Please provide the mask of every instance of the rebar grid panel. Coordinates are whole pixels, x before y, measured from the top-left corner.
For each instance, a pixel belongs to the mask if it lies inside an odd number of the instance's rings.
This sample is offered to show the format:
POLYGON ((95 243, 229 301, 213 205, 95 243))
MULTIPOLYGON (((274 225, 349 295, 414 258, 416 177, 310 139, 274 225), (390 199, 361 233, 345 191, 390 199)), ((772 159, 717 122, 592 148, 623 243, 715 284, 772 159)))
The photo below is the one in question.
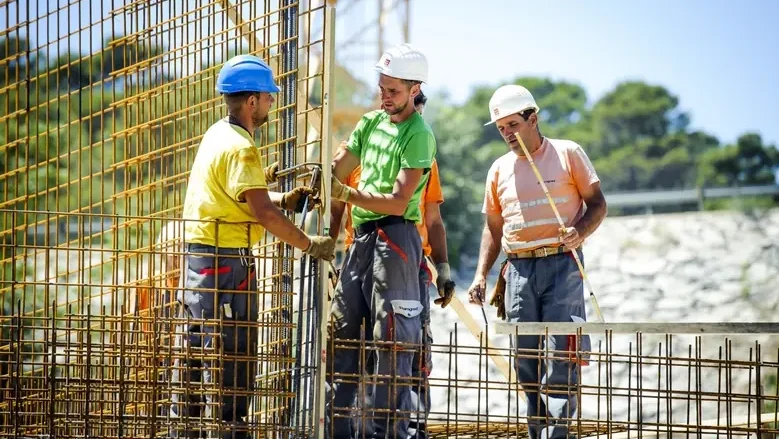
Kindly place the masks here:
POLYGON ((514 366, 517 359, 534 359, 543 363, 549 358, 588 358, 588 364, 574 366, 582 378, 579 384, 568 382, 540 386, 541 395, 573 395, 581 409, 561 417, 570 422, 571 433, 584 437, 750 437, 775 437, 779 432, 778 392, 775 378, 779 373, 779 346, 769 333, 754 335, 750 329, 723 336, 664 334, 621 334, 592 332, 593 349, 589 352, 548 349, 541 335, 542 349, 514 349, 509 346, 511 336, 499 335, 486 339, 482 332, 478 339, 460 330, 456 329, 432 345, 433 369, 425 384, 419 377, 403 380, 393 374, 377 375, 369 368, 371 356, 379 350, 396 352, 400 349, 423 349, 419 346, 372 342, 363 335, 359 341, 330 340, 336 356, 351 349, 358 353, 358 372, 351 374, 331 374, 328 379, 357 385, 357 401, 366 401, 374 384, 385 384, 395 391, 406 385, 416 392, 424 388, 431 396, 431 406, 427 414, 414 410, 390 412, 379 410, 370 411, 363 405, 328 411, 328 417, 350 418, 355 428, 367 431, 372 416, 397 420, 402 417, 427 422, 429 437, 528 437, 528 422, 547 422, 547 415, 528 418, 524 392, 539 392, 539 386, 517 383, 516 369, 512 367, 506 377, 488 354, 502 355, 514 366))
MULTIPOLYGON (((181 208, 192 162, 205 130, 227 113, 214 88, 220 64, 236 53, 253 53, 268 60, 282 89, 267 122, 255 137, 265 164, 280 161, 280 181, 269 189, 283 190, 310 182, 311 164, 321 164, 323 5, 311 2, 226 0, 197 2, 108 0, 97 2, 72 0, 66 3, 10 1, 0 3, 0 199, 2 262, 0 328, 0 436, 45 435, 61 437, 149 437, 163 434, 176 423, 167 410, 172 394, 211 394, 220 402, 231 392, 218 386, 178 386, 170 380, 176 358, 248 361, 231 357, 218 349, 185 352, 174 344, 184 319, 175 300, 183 259, 181 208)), ((266 233, 255 251, 259 320, 250 326, 258 332, 251 418, 253 430, 280 437, 294 430, 309 432, 314 428, 311 376, 316 365, 315 307, 318 267, 306 258, 296 259, 291 250, 266 233)), ((201 417, 187 420, 189 427, 216 432, 218 421, 201 417)), ((316 210, 308 214, 308 231, 321 230, 316 210)), ((292 219, 303 224, 301 214, 292 219)))

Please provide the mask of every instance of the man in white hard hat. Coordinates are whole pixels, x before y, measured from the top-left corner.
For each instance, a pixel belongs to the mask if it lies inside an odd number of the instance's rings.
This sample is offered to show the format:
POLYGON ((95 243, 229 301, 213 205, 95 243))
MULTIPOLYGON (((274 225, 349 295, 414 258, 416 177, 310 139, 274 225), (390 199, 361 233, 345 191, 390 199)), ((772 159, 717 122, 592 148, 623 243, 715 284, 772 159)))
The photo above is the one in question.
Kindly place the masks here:
MULTIPOLYGON (((369 339, 404 343, 408 345, 378 345, 374 371, 384 377, 373 387, 365 417, 372 422, 371 437, 409 437, 409 419, 413 404, 411 393, 412 380, 412 359, 421 339, 422 309, 419 272, 423 256, 421 240, 416 225, 421 222, 420 199, 428 180, 436 150, 435 138, 431 129, 414 107, 414 100, 427 76, 428 65, 424 53, 404 43, 385 52, 375 67, 379 74, 382 108, 364 115, 349 138, 348 145, 336 155, 333 163, 332 210, 331 234, 338 235, 345 201, 350 204, 354 238, 345 256, 331 310, 333 324, 331 336, 341 340, 360 340, 360 325, 365 322, 369 339), (362 168, 357 189, 342 184, 358 165, 362 168)), ((328 390, 333 399, 328 398, 327 437, 350 438, 355 436, 348 415, 358 388, 352 377, 334 379, 333 374, 359 374, 361 366, 357 349, 352 346, 330 352, 327 375, 328 390)))
MULTIPOLYGON (((412 400, 419 402, 413 406, 420 408, 419 413, 414 413, 409 424, 419 439, 426 437, 425 432, 426 417, 430 409, 430 394, 428 386, 428 377, 433 368, 431 347, 433 343, 430 316, 430 298, 429 289, 431 285, 439 292, 439 297, 433 302, 445 309, 453 297, 455 285, 451 278, 448 260, 446 232, 439 207, 444 201, 437 162, 434 158, 427 183, 420 197, 421 222, 416 225, 422 241, 423 257, 419 277, 423 305, 422 322, 423 329, 422 348, 416 352, 412 364, 412 375, 421 381, 411 386, 412 400), (438 276, 438 269, 443 272, 438 276)), ((351 212, 350 205, 346 204, 345 210, 344 245, 347 252, 353 241, 354 231, 351 222, 351 212)), ((342 183, 358 190, 361 174, 358 165, 342 183)), ((414 107, 422 116, 428 99, 421 90, 414 98, 414 107)), ((357 407, 364 407, 370 396, 370 388, 362 399, 358 398, 357 407)), ((354 424, 368 431, 372 425, 362 425, 359 418, 354 424)), ((372 370, 372 355, 366 363, 367 370, 372 370)), ((342 142, 340 148, 348 148, 348 142, 342 142)))
MULTIPOLYGON (((486 287, 486 277, 502 249, 506 256, 500 274, 505 281, 505 298, 501 292, 491 301, 509 322, 585 322, 585 306, 583 280, 571 252, 576 250, 583 263, 582 242, 595 231, 606 215, 607 207, 595 169, 581 146, 570 140, 548 139, 541 134, 538 118, 539 108, 530 92, 520 85, 506 85, 496 90, 489 103, 491 120, 487 125, 494 123, 511 150, 493 163, 487 176, 483 212, 486 216, 476 276, 469 290, 470 302, 481 305, 486 287), (546 184, 566 227, 561 229, 536 176, 514 133, 519 133, 546 184)), ((579 382, 578 362, 582 362, 576 351, 590 351, 589 336, 549 336, 545 341, 536 336, 517 336, 515 348, 525 350, 521 355, 528 357, 527 350, 538 350, 537 358, 521 358, 515 361, 517 376, 527 395, 527 409, 530 438, 568 438, 569 419, 576 417, 576 388, 579 382), (548 347, 549 357, 541 358, 548 347)))

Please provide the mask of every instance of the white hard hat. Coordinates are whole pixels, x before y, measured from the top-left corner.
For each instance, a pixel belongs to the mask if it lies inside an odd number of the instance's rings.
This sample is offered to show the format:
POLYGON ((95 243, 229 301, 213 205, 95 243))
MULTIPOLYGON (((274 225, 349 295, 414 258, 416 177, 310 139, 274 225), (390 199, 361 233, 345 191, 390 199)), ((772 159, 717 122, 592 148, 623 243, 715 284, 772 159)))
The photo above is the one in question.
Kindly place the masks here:
POLYGON ((519 85, 505 85, 497 89, 492 96, 489 102, 489 106, 491 121, 484 125, 489 125, 504 117, 523 112, 528 109, 534 109, 537 113, 539 109, 532 95, 526 88, 519 85))
POLYGON ((428 76, 428 62, 426 56, 419 50, 407 43, 405 43, 387 50, 373 68, 377 71, 385 75, 401 79, 427 82, 428 76))

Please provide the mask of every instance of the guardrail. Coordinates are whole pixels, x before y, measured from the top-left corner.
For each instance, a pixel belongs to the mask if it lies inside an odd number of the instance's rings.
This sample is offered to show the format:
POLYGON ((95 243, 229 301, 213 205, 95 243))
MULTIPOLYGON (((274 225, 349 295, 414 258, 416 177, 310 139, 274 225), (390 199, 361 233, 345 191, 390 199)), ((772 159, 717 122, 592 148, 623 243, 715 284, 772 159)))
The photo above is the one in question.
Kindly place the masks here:
POLYGON ((675 205, 687 203, 698 203, 700 209, 703 210, 703 204, 705 199, 734 198, 750 196, 760 196, 779 195, 779 185, 763 185, 758 186, 707 188, 701 188, 674 190, 652 191, 618 192, 605 195, 609 207, 633 207, 667 205, 675 205))

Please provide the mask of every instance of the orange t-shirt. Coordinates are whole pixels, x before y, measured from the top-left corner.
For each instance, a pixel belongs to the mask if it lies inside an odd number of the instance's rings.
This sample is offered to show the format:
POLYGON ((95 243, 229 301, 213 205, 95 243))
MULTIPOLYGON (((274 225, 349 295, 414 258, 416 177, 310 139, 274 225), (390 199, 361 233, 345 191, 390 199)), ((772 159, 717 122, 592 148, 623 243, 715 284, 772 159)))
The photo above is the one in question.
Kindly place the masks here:
MULTIPOLYGON (((510 151, 496 160, 491 167, 487 177, 483 213, 499 213, 504 220, 502 246, 505 253, 516 253, 546 246, 560 246, 559 224, 544 192, 527 159, 510 151)), ((580 193, 599 180, 593 165, 580 145, 572 141, 545 138, 540 148, 531 155, 566 226, 573 226, 583 216, 584 206, 580 193)))
MULTIPOLYGON (((416 225, 421 238, 424 255, 429 256, 432 250, 428 240, 428 235, 425 223, 425 207, 426 203, 441 203, 444 201, 437 162, 433 159, 430 174, 427 185, 423 190, 420 200, 420 208, 422 216, 422 222, 416 225)), ((347 203, 346 210, 345 239, 344 237, 345 249, 348 249, 353 241, 354 235, 351 216, 351 206, 347 203)), ((352 172, 343 183, 349 187, 357 188, 360 178, 360 165, 352 171, 352 172)))

